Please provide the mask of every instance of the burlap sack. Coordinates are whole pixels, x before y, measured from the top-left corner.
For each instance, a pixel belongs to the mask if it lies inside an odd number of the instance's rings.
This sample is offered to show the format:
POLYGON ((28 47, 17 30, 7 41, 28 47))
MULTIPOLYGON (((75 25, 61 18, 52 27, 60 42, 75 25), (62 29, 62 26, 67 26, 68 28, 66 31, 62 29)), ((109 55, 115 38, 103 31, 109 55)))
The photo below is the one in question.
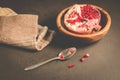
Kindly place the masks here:
POLYGON ((13 15, 7 16, 4 15, 0 16, 0 43, 3 43, 15 46, 18 46, 24 48, 37 50, 41 50, 49 44, 53 37, 54 33, 54 31, 50 30, 49 30, 47 26, 44 26, 44 27, 40 25, 38 25, 38 17, 37 15, 27 14, 18 14, 14 13, 13 15))

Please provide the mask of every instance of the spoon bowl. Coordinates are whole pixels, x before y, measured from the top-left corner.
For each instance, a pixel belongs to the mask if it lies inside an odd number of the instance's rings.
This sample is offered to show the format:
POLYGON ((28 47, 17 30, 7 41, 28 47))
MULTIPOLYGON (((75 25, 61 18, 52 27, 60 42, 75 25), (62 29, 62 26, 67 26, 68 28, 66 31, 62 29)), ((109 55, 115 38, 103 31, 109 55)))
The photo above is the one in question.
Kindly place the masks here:
POLYGON ((58 56, 60 59, 61 60, 66 60, 72 57, 76 52, 76 48, 74 47, 70 48, 64 50, 60 52, 58 56))

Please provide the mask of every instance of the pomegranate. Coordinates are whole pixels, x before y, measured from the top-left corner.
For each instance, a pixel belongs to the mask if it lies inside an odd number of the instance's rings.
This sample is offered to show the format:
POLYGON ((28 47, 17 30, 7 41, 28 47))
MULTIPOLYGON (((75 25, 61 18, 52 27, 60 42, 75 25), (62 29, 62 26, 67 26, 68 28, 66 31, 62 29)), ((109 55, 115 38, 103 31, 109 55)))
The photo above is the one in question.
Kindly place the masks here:
POLYGON ((99 10, 94 6, 89 4, 76 4, 71 7, 69 9, 66 13, 64 17, 64 23, 67 29, 73 32, 78 33, 86 34, 98 31, 102 28, 101 27, 99 24, 101 19, 101 15, 99 10))

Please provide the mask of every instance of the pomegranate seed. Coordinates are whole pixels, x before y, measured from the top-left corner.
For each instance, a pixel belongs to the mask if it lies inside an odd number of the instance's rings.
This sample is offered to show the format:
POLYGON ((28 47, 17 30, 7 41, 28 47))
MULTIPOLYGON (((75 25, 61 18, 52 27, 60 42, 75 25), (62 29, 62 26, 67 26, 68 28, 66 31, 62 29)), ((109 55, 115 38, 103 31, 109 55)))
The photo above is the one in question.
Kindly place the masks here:
POLYGON ((62 53, 59 55, 60 59, 64 59, 64 55, 62 53))
POLYGON ((88 53, 84 55, 84 58, 88 58, 90 55, 88 53))
POLYGON ((72 64, 68 64, 70 65, 67 67, 72 68, 76 65, 72 64))
POLYGON ((68 23, 75 24, 75 20, 67 20, 68 23))
POLYGON ((82 57, 83 58, 80 58, 81 63, 82 62, 86 59, 82 57))
POLYGON ((74 18, 78 13, 74 11, 69 15, 69 18, 74 18))
POLYGON ((85 18, 91 19, 100 17, 99 16, 99 14, 92 6, 88 5, 85 5, 87 6, 82 7, 82 16, 85 18))
POLYGON ((74 51, 73 49, 69 49, 69 51, 71 54, 75 52, 74 51))

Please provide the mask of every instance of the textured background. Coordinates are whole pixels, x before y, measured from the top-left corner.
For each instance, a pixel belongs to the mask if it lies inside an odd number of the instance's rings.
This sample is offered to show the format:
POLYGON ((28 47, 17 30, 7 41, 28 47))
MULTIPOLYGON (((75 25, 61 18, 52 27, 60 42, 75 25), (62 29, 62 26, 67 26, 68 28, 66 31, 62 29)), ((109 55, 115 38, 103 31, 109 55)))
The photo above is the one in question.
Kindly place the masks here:
POLYGON ((119 7, 120 7, 119 3, 120 1, 116 0, 0 0, 0 6, 3 7, 8 7, 12 9, 18 13, 19 14, 35 14, 39 15, 39 24, 49 26, 49 28, 55 30, 56 32, 54 39, 49 46, 48 46, 41 51, 39 52, 32 51, 19 48, 6 45, 2 44, 0 44, 0 80, 120 80, 120 42, 119 44, 120 38, 120 23, 119 25, 120 17, 120 11, 119 7), (100 41, 93 44, 84 44, 63 34, 58 31, 56 24, 56 18, 59 12, 63 9, 77 3, 87 3, 96 5, 101 7, 108 11, 111 16, 112 22, 110 30, 106 36, 101 40, 100 41), (70 60, 66 61, 54 61, 38 68, 30 71, 24 71, 24 68, 35 63, 44 61, 44 60, 57 56, 57 55, 61 50, 72 46, 74 46, 78 48, 77 52, 70 60), (86 59, 83 63, 78 60, 86 53, 90 53, 90 57, 86 59), (74 68, 68 68, 68 65, 72 63, 76 64, 74 68))

